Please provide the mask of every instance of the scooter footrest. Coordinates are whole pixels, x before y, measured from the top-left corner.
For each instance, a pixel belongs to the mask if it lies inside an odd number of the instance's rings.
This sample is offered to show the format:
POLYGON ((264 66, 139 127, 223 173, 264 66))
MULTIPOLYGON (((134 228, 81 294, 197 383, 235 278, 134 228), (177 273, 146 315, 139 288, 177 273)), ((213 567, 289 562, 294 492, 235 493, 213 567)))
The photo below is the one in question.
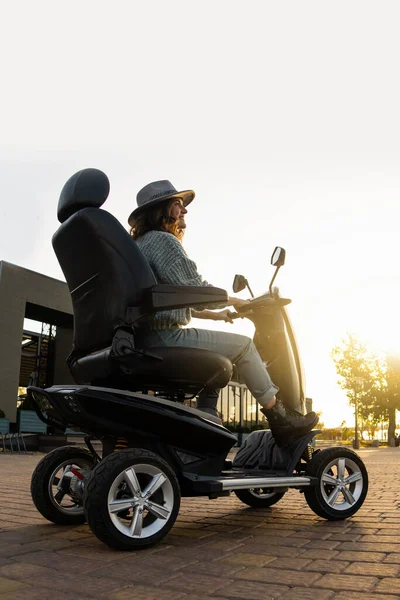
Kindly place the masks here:
POLYGON ((321 432, 318 430, 314 430, 293 441, 285 447, 278 447, 274 438, 270 430, 253 431, 246 440, 244 446, 239 449, 233 461, 233 468, 237 469, 271 471, 282 471, 286 474, 292 474, 302 455, 305 449, 315 435, 321 432))

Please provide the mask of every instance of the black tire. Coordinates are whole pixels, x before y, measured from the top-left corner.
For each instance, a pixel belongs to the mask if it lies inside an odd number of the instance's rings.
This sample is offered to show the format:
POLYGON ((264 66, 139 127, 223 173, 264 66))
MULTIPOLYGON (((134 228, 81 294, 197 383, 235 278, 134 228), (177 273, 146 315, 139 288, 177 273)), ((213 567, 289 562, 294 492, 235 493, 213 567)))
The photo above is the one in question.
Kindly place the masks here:
POLYGON ((256 508, 267 508, 275 504, 281 500, 285 494, 285 492, 270 492, 261 488, 258 488, 253 490, 245 489, 238 490, 234 490, 234 492, 239 499, 244 503, 251 507, 256 508))
POLYGON ((64 467, 68 465, 74 465, 83 468, 87 471, 94 467, 94 459, 90 452, 86 449, 67 446, 55 449, 46 455, 37 465, 32 475, 31 482, 31 495, 34 503, 40 514, 48 520, 56 524, 63 525, 77 525, 85 522, 85 518, 83 508, 83 502, 73 498, 67 493, 58 492, 56 486, 59 481, 57 476, 57 472, 64 467))
POLYGON ((128 551, 148 547, 160 541, 171 529, 178 515, 180 504, 180 488, 175 474, 169 464, 156 454, 144 449, 130 448, 110 455, 103 459, 91 473, 85 489, 84 508, 86 519, 93 533, 102 541, 112 548, 128 551), (151 494, 144 495, 145 488, 158 481, 162 482, 151 494), (121 502, 121 510, 116 511, 114 506, 121 502))
POLYGON ((312 460, 306 465, 305 476, 317 477, 319 481, 316 486, 305 488, 305 498, 309 506, 318 516, 330 520, 343 520, 355 514, 363 504, 368 490, 368 475, 364 464, 358 455, 350 449, 335 447, 321 450, 313 456, 312 460))

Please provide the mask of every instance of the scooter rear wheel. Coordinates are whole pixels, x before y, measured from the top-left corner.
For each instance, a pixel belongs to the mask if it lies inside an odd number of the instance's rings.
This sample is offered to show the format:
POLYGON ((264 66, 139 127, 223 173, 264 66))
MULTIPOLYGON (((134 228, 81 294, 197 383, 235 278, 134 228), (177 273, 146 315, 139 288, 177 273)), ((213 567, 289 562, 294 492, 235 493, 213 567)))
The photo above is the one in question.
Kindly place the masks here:
POLYGON ((281 500, 285 494, 285 492, 272 492, 265 488, 253 488, 247 489, 234 490, 237 497, 244 503, 251 507, 258 508, 267 508, 275 504, 281 500))
POLYGON ((38 511, 48 520, 59 525, 77 525, 85 522, 83 506, 84 483, 95 462, 93 457, 87 449, 69 446, 54 449, 43 457, 34 470, 31 481, 31 493, 33 501, 38 511))
POLYGON ((306 467, 305 475, 319 478, 319 483, 315 486, 306 488, 304 494, 309 507, 319 516, 329 520, 342 520, 355 514, 363 504, 368 490, 368 475, 364 464, 358 455, 350 449, 336 447, 324 449, 316 453, 306 467))
POLYGON ((177 517, 180 505, 180 489, 175 473, 165 460, 154 453, 143 449, 131 448, 109 455, 99 463, 92 472, 85 489, 84 508, 86 519, 92 531, 101 541, 118 550, 132 550, 147 547, 158 542, 169 532, 177 517))

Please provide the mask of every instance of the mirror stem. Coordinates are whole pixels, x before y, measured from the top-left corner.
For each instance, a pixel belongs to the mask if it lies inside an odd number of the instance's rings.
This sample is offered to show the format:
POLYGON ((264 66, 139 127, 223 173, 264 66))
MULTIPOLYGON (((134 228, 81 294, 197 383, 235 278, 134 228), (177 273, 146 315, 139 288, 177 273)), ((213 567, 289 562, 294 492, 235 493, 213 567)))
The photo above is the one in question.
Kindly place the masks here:
POLYGON ((269 292, 272 297, 272 287, 276 277, 280 268, 280 266, 277 266, 274 274, 270 283, 269 288, 269 292))
POLYGON ((254 295, 247 280, 246 281, 246 286, 248 289, 249 293, 250 293, 252 298, 254 298, 254 295))

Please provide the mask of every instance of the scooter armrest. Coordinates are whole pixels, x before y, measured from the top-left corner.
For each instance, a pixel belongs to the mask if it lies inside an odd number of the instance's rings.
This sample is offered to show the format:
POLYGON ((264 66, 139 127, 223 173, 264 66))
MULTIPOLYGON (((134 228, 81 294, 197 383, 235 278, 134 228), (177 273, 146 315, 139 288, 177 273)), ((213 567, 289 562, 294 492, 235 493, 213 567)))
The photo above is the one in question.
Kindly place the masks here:
POLYGON ((132 324, 140 318, 155 312, 180 308, 191 308, 208 306, 221 304, 221 308, 227 305, 228 297, 226 290, 210 286, 182 286, 166 284, 158 284, 145 290, 140 306, 128 307, 126 314, 126 324, 132 324))
POLYGON ((220 288, 208 286, 181 286, 166 284, 159 284, 150 288, 147 292, 149 295, 149 302, 153 311, 166 310, 176 308, 183 308, 217 304, 221 303, 222 306, 226 306, 228 299, 228 295, 226 291, 220 288))

